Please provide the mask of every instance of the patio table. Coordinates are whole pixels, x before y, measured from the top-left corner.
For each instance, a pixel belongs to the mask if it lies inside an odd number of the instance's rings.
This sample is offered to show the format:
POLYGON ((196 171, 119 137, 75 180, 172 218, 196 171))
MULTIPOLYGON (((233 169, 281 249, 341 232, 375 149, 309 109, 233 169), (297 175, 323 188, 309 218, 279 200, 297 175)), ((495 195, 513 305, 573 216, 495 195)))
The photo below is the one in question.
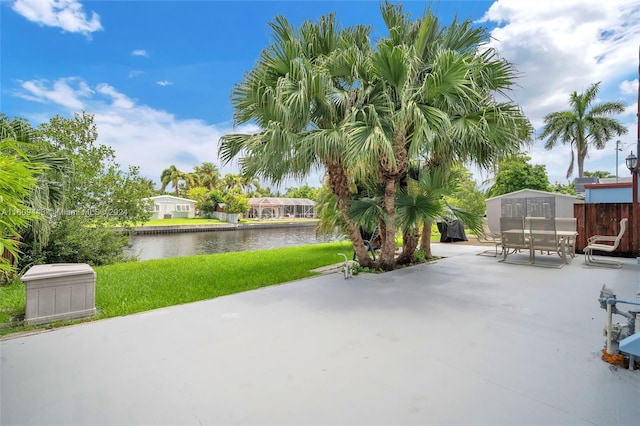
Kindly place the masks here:
POLYGON ((507 229, 501 230, 504 251, 503 262, 512 249, 511 253, 524 249, 529 249, 530 254, 529 264, 535 263, 535 251, 537 250, 557 253, 561 259, 561 267, 567 263, 567 253, 573 258, 575 255, 575 239, 578 234, 576 230, 566 229, 566 224, 562 222, 561 227, 559 220, 540 217, 525 217, 522 221, 509 218, 501 218, 501 224, 507 229), (518 227, 522 222, 522 228, 518 227))

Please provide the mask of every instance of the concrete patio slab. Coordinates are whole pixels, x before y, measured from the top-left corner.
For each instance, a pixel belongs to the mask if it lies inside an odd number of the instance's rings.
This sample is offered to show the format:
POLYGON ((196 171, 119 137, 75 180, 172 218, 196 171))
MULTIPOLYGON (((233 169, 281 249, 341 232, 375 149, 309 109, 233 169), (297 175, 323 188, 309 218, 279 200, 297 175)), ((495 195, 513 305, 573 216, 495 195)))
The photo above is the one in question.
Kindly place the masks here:
POLYGON ((499 263, 496 257, 475 256, 483 247, 436 244, 433 253, 447 257, 435 262, 382 274, 361 274, 347 281, 339 274, 330 274, 250 292, 113 319, 98 321, 0 342, 0 424, 5 425, 152 425, 161 424, 253 425, 411 425, 640 425, 640 371, 629 371, 602 362, 604 313, 597 301, 603 283, 614 290, 620 299, 636 300, 640 276, 635 259, 625 259, 622 269, 586 268, 580 255, 562 269, 499 263))

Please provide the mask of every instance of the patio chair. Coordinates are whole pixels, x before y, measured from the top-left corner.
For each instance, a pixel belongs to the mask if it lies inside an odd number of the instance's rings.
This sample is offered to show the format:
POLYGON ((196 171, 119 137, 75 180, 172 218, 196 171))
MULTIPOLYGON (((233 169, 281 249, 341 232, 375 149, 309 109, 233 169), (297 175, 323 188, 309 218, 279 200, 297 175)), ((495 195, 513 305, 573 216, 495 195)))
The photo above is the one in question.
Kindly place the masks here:
POLYGON ((566 264, 565 239, 558 235, 556 228, 556 223, 554 219, 538 218, 530 218, 529 225, 532 263, 535 263, 535 251, 539 250, 542 252, 546 251, 550 254, 553 252, 557 253, 561 260, 561 263, 556 267, 561 268, 566 264))
MULTIPOLYGON (((376 260, 376 256, 375 251, 381 249, 381 237, 379 233, 379 229, 377 226, 372 233, 367 237, 361 229, 361 233, 363 240, 363 242, 368 251, 372 256, 374 261, 376 260)), ((354 249, 353 261, 357 260, 356 259, 356 253, 354 249)))
POLYGON ((627 218, 623 218, 620 222, 620 229, 617 236, 610 236, 594 235, 587 240, 587 245, 584 249, 585 257, 585 264, 592 266, 599 266, 620 268, 622 266, 622 262, 615 261, 597 260, 593 257, 593 250, 611 253, 616 250, 626 230, 627 218))
POLYGON ((524 218, 520 216, 520 217, 500 217, 501 234, 501 238, 503 250, 503 258, 500 262, 505 262, 508 255, 518 252, 523 249, 529 249, 529 262, 526 263, 531 265, 532 261, 531 247, 528 236, 525 232, 524 222, 524 218))
POLYGON ((575 241, 578 234, 577 231, 577 218, 563 218, 559 217, 555 219, 557 233, 565 238, 565 247, 568 251, 568 253, 573 259, 575 256, 575 241))
POLYGON ((498 252, 498 247, 500 247, 501 251, 505 249, 502 246, 502 240, 500 234, 492 232, 488 224, 488 220, 485 216, 483 219, 483 231, 477 235, 478 242, 482 243, 493 244, 495 245, 495 250, 484 250, 476 255, 489 255, 497 258, 498 252))

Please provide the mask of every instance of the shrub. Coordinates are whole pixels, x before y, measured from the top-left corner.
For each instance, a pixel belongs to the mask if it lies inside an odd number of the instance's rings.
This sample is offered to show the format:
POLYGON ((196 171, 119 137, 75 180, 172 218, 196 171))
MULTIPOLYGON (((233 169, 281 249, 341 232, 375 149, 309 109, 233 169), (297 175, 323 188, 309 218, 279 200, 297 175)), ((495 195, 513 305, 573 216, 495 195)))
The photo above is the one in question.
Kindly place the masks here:
POLYGON ((236 192, 228 192, 224 198, 225 208, 226 213, 246 213, 249 211, 250 207, 248 198, 245 194, 236 192))

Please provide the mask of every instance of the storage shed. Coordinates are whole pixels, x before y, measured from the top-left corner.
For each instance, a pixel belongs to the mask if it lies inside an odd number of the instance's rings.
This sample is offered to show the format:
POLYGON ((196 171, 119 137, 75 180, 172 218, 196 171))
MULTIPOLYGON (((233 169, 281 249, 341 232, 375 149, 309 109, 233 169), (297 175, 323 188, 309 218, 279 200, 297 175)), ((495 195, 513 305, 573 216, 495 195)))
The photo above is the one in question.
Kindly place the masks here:
POLYGON ((315 218, 315 202, 309 199, 303 198, 289 198, 267 197, 262 197, 258 198, 249 198, 250 209, 247 217, 253 219, 274 219, 297 218, 315 218))
POLYGON ((500 232, 500 217, 516 217, 520 216, 529 217, 543 217, 548 218, 565 217, 570 218, 574 217, 574 204, 584 202, 577 197, 571 195, 528 189, 521 190, 491 198, 486 200, 486 213, 489 225, 492 232, 500 232))

